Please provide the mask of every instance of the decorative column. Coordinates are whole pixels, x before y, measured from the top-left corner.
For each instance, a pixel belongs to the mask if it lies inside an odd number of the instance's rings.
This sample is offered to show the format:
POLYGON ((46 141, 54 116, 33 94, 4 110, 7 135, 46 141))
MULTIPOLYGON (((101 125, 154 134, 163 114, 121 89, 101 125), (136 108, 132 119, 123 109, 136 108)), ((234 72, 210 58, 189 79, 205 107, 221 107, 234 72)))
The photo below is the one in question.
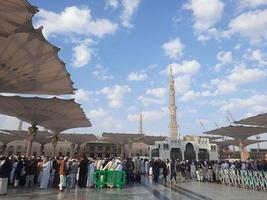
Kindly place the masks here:
POLYGON ((77 156, 80 157, 81 157, 81 151, 80 153, 81 148, 80 145, 77 145, 76 150, 77 156))
POLYGON ((16 130, 21 131, 22 129, 23 122, 24 121, 20 120, 18 125, 18 129, 16 130))
POLYGON ((52 152, 51 157, 55 157, 56 148, 58 141, 58 134, 54 134, 52 138, 52 152))
POLYGON ((121 152, 120 150, 121 158, 124 158, 124 144, 120 144, 121 152))
POLYGON ((37 125, 32 125, 32 126, 28 128, 28 132, 27 145, 26 153, 26 157, 30 157, 31 156, 32 144, 36 134, 38 130, 39 129, 35 126, 37 125))
POLYGON ((7 147, 6 143, 3 143, 2 148, 2 155, 5 155, 5 152, 7 147))
POLYGON ((128 147, 128 156, 131 157, 132 157, 132 144, 134 143, 130 142, 128 144, 129 149, 128 147))
POLYGON ((240 140, 240 146, 239 144, 240 150, 240 157, 242 161, 243 161, 247 160, 248 156, 243 142, 244 141, 240 140))
POLYGON ((74 157, 75 155, 75 144, 73 142, 71 145, 71 157, 74 157))
POLYGON ((40 154, 41 156, 45 155, 44 150, 44 144, 41 144, 40 149, 40 154))

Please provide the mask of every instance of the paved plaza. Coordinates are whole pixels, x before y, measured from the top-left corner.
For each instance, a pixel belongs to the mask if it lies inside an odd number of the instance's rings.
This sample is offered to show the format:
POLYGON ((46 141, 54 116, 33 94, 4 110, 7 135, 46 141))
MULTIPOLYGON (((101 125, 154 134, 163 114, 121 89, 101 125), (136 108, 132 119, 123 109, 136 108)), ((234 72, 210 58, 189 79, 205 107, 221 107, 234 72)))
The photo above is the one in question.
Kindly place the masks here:
POLYGON ((163 185, 159 183, 155 184, 156 183, 151 184, 149 180, 143 177, 142 184, 137 184, 139 183, 129 185, 122 189, 112 189, 106 188, 99 191, 95 189, 70 189, 63 192, 59 192, 54 189, 17 189, 9 190, 9 194, 6 196, 1 196, 0 199, 3 200, 29 200, 27 199, 36 200, 84 200, 93 199, 110 200, 114 199, 123 200, 151 200, 155 199, 166 200, 170 200, 174 199, 179 200, 262 200, 266 199, 267 192, 262 192, 254 191, 243 189, 227 186, 211 183, 187 182, 179 184, 172 188, 163 185))

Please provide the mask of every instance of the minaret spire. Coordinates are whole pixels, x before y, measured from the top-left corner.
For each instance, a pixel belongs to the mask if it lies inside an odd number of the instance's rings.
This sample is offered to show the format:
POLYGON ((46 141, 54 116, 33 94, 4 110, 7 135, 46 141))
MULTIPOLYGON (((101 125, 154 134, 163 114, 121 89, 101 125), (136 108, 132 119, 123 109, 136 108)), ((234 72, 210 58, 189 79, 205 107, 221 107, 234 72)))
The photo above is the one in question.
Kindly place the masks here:
POLYGON ((142 113, 140 113, 139 120, 139 134, 143 134, 143 120, 142 113))
POLYGON ((172 65, 170 65, 170 70, 169 87, 169 108, 170 122, 169 126, 170 132, 170 137, 175 138, 177 138, 179 136, 177 130, 178 127, 176 119, 176 111, 175 96, 174 81, 172 71, 172 65))

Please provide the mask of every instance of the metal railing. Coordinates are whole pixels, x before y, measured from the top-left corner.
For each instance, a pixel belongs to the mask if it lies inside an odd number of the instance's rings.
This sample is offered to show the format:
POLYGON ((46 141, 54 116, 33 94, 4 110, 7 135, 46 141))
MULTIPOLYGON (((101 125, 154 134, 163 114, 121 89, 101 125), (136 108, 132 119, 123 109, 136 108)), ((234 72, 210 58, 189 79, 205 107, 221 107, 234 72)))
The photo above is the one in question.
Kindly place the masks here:
POLYGON ((263 190, 263 191, 267 190, 267 173, 263 171, 240 170, 238 170, 240 169, 220 169, 216 172, 218 173, 214 172, 220 177, 217 177, 220 183, 227 185, 239 187, 256 190, 263 190))

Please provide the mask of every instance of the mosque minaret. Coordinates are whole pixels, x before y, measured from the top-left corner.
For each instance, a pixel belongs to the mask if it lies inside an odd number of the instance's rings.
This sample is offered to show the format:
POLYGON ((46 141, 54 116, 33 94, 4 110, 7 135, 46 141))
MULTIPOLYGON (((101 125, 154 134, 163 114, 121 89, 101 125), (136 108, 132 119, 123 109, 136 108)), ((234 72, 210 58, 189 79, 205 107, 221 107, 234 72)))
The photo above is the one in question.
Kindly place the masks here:
POLYGON ((176 109, 175 98, 175 94, 174 81, 172 71, 172 65, 170 65, 170 70, 169 87, 169 109, 170 121, 169 125, 170 133, 170 137, 175 138, 179 137, 177 129, 178 127, 176 119, 176 109))
POLYGON ((143 134, 143 120, 142 113, 140 113, 139 120, 139 134, 143 134))

